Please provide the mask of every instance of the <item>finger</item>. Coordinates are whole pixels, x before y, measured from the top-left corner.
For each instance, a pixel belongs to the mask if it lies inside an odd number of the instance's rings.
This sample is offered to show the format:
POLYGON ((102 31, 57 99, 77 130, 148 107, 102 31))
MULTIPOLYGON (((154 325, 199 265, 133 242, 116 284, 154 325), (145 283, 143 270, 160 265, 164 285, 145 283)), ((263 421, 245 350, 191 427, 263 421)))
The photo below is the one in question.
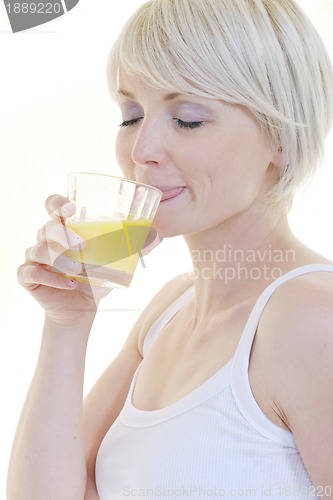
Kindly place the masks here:
POLYGON ((55 194, 48 197, 45 203, 46 210, 53 220, 62 221, 60 222, 64 223, 65 219, 69 217, 75 213, 75 204, 71 202, 66 198, 57 194, 55 194))
POLYGON ((77 282, 73 279, 67 277, 63 275, 49 270, 40 265, 36 264, 25 264, 20 266, 17 274, 19 283, 24 287, 30 291, 32 291, 42 285, 48 286, 52 288, 63 289, 73 289, 77 287, 77 282))
POLYGON ((37 239, 38 243, 47 243, 52 245, 55 243, 61 246, 66 249, 80 250, 84 248, 85 244, 85 240, 71 229, 58 222, 53 221, 49 221, 38 231, 37 235, 37 239))
POLYGON ((64 273, 68 273, 76 275, 82 271, 82 267, 81 263, 71 258, 65 253, 63 248, 57 245, 38 244, 33 247, 29 248, 26 252, 26 261, 35 264, 50 266, 59 271, 64 273))

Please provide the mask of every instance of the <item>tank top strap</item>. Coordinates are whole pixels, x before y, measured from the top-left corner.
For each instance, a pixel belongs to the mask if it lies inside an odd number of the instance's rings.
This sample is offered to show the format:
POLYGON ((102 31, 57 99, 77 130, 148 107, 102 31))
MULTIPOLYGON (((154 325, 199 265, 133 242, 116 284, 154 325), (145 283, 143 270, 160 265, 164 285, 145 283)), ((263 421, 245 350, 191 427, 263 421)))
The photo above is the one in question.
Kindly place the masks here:
POLYGON ((249 317, 243 332, 242 337, 236 352, 235 356, 243 358, 247 365, 248 365, 250 353, 252 346, 259 321, 265 307, 272 295, 279 286, 292 279, 307 274, 317 272, 333 272, 333 265, 325 264, 313 264, 296 268, 283 275, 270 284, 262 293, 259 297, 249 317))
POLYGON ((162 329, 180 310, 190 299, 194 297, 195 291, 194 285, 193 285, 185 291, 160 315, 150 328, 147 333, 143 345, 143 358, 146 354, 157 336, 162 329))
POLYGON ((271 439, 283 441, 287 445, 292 443, 292 438, 288 436, 289 432, 273 424, 259 409, 251 390, 248 373, 251 349, 257 329, 259 321, 265 307, 272 295, 279 286, 292 279, 307 274, 317 272, 333 272, 333 265, 325 264, 313 264, 296 268, 277 279, 266 288, 259 297, 250 315, 243 331, 241 339, 239 343, 232 361, 231 376, 231 384, 235 398, 239 408, 248 421, 249 421, 271 439))

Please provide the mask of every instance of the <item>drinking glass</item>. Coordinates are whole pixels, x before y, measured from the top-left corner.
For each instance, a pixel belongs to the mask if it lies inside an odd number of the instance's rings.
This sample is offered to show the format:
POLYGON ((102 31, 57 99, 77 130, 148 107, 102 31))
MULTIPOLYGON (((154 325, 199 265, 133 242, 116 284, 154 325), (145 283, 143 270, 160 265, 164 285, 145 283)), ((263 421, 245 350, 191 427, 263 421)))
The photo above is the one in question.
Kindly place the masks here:
POLYGON ((129 287, 143 249, 162 195, 160 190, 151 186, 118 177, 108 175, 78 172, 69 174, 68 179, 68 197, 76 206, 75 214, 66 220, 66 227, 71 229, 86 241, 83 250, 66 252, 69 256, 82 264, 82 272, 72 277, 81 282, 108 287, 129 287))

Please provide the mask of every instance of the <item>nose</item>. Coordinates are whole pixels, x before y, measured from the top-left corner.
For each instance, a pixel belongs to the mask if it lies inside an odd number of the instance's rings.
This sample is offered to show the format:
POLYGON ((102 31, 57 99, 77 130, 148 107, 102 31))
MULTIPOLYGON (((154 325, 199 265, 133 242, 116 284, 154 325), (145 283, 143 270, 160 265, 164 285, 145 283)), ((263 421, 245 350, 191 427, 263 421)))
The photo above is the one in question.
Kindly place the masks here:
POLYGON ((143 118, 141 122, 138 124, 131 153, 131 157, 134 164, 139 165, 158 165, 163 164, 166 158, 166 151, 165 147, 166 141, 166 131, 164 130, 162 125, 155 120, 148 120, 143 118))

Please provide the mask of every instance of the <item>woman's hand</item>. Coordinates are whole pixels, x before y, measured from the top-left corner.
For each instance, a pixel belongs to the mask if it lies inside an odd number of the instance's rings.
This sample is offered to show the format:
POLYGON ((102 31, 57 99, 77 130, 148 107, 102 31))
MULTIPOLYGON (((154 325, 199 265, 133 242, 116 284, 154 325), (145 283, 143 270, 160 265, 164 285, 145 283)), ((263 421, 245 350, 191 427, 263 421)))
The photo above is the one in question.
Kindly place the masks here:
POLYGON ((73 231, 65 226, 65 220, 75 212, 75 205, 60 195, 52 195, 46 201, 46 208, 51 218, 37 233, 37 244, 26 251, 26 261, 18 270, 18 279, 21 285, 28 290, 44 309, 48 319, 60 324, 69 324, 74 321, 81 319, 83 313, 95 312, 99 302, 111 289, 100 287, 94 287, 77 281, 66 273, 76 276, 81 272, 82 266, 65 253, 69 250, 78 250, 84 248, 85 243, 83 239, 73 231))

